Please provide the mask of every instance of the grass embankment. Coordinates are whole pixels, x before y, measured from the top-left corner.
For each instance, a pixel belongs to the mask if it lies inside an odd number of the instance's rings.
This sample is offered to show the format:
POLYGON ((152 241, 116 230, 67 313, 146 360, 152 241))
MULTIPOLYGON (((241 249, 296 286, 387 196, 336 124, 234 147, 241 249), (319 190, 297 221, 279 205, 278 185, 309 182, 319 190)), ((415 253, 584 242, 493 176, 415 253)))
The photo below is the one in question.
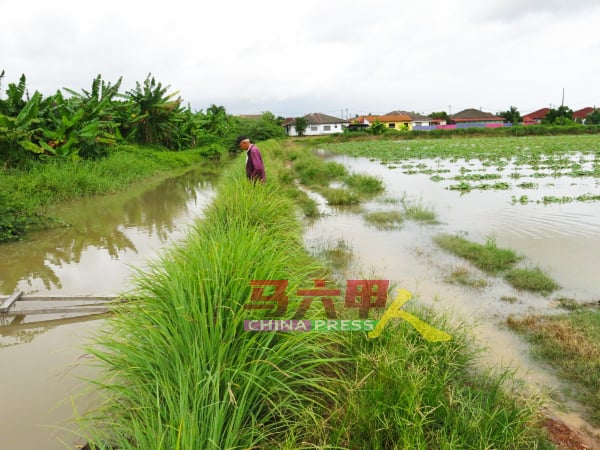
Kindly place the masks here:
POLYGON ((467 240, 459 236, 442 234, 434 237, 434 242, 443 249, 467 260, 486 273, 493 274, 502 273, 506 281, 517 289, 532 291, 547 295, 559 288, 558 284, 549 277, 539 268, 514 268, 515 264, 522 259, 513 250, 498 248, 494 239, 488 239, 485 245, 467 240))
POLYGON ((509 317, 508 322, 509 326, 526 336, 532 344, 532 351, 534 355, 556 369, 560 377, 572 383, 567 393, 588 408, 588 415, 596 425, 600 425, 600 391, 598 383, 600 379, 600 310, 584 307, 579 307, 571 313, 557 316, 530 316, 523 318, 509 317))
POLYGON ((110 155, 102 159, 73 161, 64 159, 33 163, 26 169, 0 169, 0 242, 21 239, 28 231, 51 226, 57 223, 57 218, 52 216, 52 207, 60 202, 91 195, 104 194, 119 191, 135 182, 160 173, 187 166, 202 160, 198 150, 175 152, 162 149, 129 145, 116 147, 110 155))
MULTIPOLYGON (((291 189, 290 172, 271 157, 282 149, 276 144, 263 145, 268 171, 268 184, 252 186, 245 181, 241 161, 222 177, 216 199, 183 243, 162 256, 147 273, 140 273, 134 290, 137 300, 127 304, 111 318, 92 350, 108 377, 98 383, 107 397, 104 405, 88 417, 87 438, 99 448, 139 449, 328 448, 374 449, 435 448, 546 448, 536 428, 535 404, 515 398, 497 376, 476 374, 470 364, 474 356, 468 337, 438 317, 412 310, 427 322, 454 335, 450 342, 428 342, 403 320, 390 323, 379 338, 368 341, 364 332, 314 333, 244 333, 242 321, 260 312, 243 308, 251 300, 251 280, 288 280, 289 303, 285 319, 294 315, 300 300, 293 295, 298 287, 312 287, 312 278, 325 275, 320 263, 305 253, 294 203, 286 193, 291 189)), ((306 318, 324 317, 320 301, 315 299, 306 318)), ((336 299, 336 308, 343 309, 343 300, 336 299)))

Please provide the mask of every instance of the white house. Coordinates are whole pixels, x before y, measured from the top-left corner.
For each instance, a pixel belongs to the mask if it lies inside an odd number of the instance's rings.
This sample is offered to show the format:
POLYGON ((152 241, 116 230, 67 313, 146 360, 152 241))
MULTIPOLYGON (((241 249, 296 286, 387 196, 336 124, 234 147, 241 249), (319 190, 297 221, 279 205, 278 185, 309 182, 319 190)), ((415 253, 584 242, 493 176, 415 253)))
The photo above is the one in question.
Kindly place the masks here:
MULTIPOLYGON (((346 120, 320 113, 311 113, 303 116, 307 122, 307 126, 303 136, 329 135, 328 134, 342 133, 344 128, 349 124, 346 120)), ((295 119, 290 119, 284 123, 288 136, 298 136, 298 135, 295 125, 295 119)))

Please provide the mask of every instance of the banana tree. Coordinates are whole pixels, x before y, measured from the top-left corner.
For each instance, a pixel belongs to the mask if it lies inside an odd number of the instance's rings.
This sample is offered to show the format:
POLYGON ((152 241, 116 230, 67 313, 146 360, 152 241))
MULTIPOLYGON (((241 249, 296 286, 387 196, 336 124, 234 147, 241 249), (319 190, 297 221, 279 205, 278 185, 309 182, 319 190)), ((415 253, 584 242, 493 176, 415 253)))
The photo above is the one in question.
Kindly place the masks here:
POLYGON ((170 148, 176 148, 177 115, 180 111, 181 98, 177 97, 180 92, 167 93, 169 86, 164 87, 149 74, 142 85, 136 81, 136 88, 127 92, 128 97, 132 105, 132 117, 131 124, 137 128, 134 136, 137 142, 145 144, 160 144, 170 148))

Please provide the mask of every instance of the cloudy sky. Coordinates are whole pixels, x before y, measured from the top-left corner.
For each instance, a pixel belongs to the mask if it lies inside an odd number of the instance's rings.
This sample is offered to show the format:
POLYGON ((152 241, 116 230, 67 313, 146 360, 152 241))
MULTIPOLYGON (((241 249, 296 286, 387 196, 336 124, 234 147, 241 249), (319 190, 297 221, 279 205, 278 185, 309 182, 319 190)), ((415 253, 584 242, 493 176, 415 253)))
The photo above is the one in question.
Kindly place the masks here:
POLYGON ((0 96, 4 97, 7 83, 15 82, 25 73, 30 94, 37 90, 48 96, 59 89, 88 90, 97 74, 113 84, 122 76, 122 93, 132 88, 150 74, 181 97, 196 112, 216 103, 232 114, 250 114, 268 111, 288 118, 318 111, 339 117, 404 110, 426 113, 437 111, 455 113, 467 108, 478 108, 494 113, 516 106, 523 115, 543 107, 559 107, 562 101, 574 110, 600 104, 600 1, 594 0, 420 0, 416 1, 382 0, 305 0, 294 2, 275 0, 162 1, 152 0, 105 0, 98 2, 75 0, 4 0, 0 8, 0 71, 6 71, 0 96))

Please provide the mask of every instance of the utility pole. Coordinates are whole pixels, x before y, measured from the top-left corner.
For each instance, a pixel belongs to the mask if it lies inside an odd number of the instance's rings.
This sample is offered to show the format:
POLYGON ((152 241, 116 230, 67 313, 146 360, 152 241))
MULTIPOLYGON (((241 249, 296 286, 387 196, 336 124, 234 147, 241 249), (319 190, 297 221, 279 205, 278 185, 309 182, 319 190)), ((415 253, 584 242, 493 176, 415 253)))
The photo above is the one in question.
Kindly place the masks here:
POLYGON ((561 108, 565 107, 564 106, 564 87, 562 91, 562 95, 561 108))
POLYGON ((451 110, 451 105, 448 105, 449 111, 449 115, 453 114, 452 113, 451 110))

